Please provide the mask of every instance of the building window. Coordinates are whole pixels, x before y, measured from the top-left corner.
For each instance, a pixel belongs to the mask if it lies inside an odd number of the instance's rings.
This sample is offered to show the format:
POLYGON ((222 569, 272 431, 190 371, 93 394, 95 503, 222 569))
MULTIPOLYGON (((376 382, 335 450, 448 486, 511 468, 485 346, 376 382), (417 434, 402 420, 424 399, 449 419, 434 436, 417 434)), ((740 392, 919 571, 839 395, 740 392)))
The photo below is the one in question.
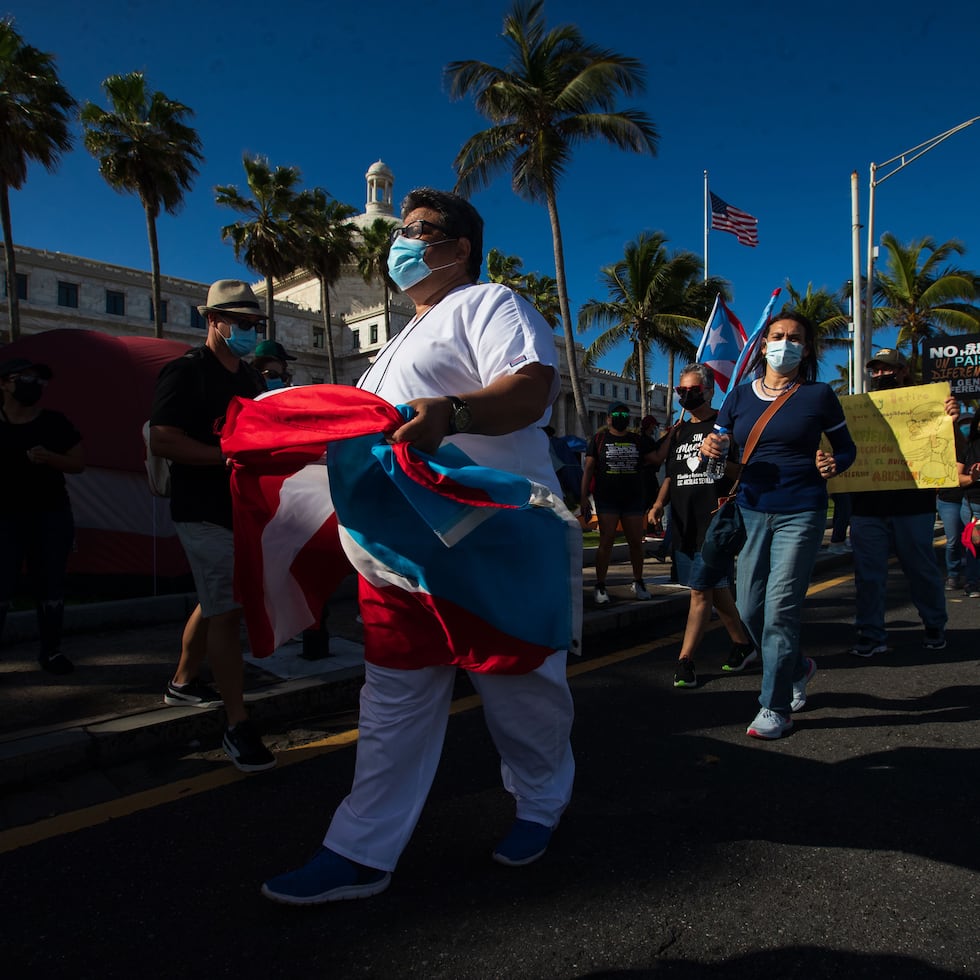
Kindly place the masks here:
POLYGON ((58 281, 58 305, 63 307, 78 308, 79 303, 78 294, 78 284, 58 281))
POLYGON ((321 327, 312 327, 313 339, 313 349, 325 349, 325 328, 321 327))
POLYGON ((125 315, 125 293, 108 289, 105 291, 106 309, 106 313, 120 316, 125 315))
POLYGON ((370 343, 375 345, 378 341, 378 327, 375 323, 369 327, 370 333, 370 343))
POLYGON ((606 386, 605 382, 599 382, 599 393, 600 397, 604 397, 606 394, 606 386))
MULTIPOLYGON (((161 322, 165 324, 168 320, 168 301, 164 299, 161 302, 161 322)), ((155 321, 154 312, 154 305, 152 296, 149 303, 149 318, 151 321, 155 321)))
POLYGON ((612 387, 612 398, 619 398, 619 387, 615 383, 612 387))
POLYGON ((324 376, 311 375, 310 384, 324 384, 324 376))
MULTIPOLYGON (((28 274, 16 273, 17 291, 17 299, 26 301, 28 298, 28 274)), ((5 297, 9 295, 6 276, 4 276, 4 289, 3 294, 5 297)))
POLYGON ((203 316, 195 306, 190 306, 190 324, 193 329, 206 329, 207 325, 205 317, 203 316))
POLYGON ((351 331, 352 343, 352 350, 360 350, 360 333, 359 329, 354 329, 351 331))

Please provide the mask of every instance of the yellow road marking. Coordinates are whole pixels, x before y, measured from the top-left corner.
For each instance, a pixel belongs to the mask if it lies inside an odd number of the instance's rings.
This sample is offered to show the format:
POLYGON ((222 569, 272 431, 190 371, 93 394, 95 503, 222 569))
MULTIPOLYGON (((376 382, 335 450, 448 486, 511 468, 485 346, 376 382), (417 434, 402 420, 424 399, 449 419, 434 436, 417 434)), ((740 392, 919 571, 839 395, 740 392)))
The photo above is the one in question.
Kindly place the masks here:
MULTIPOLYGON (((249 777, 225 763, 221 763, 215 771, 35 822, 0 833, 0 854, 32 845, 51 838, 94 826, 229 785, 249 777)), ((569 664, 567 671, 569 677, 573 677, 636 658, 680 641, 683 637, 683 630, 597 658, 569 664)), ((357 742, 359 732, 354 728, 297 747, 284 749, 277 754, 279 767, 291 766, 347 747, 357 742)), ((450 714, 459 714, 479 707, 481 702, 477 694, 457 699, 451 706, 450 714)), ((849 581, 853 576, 846 575, 812 585, 806 595, 813 595, 849 581)), ((708 625, 708 631, 722 628, 720 621, 708 625)))

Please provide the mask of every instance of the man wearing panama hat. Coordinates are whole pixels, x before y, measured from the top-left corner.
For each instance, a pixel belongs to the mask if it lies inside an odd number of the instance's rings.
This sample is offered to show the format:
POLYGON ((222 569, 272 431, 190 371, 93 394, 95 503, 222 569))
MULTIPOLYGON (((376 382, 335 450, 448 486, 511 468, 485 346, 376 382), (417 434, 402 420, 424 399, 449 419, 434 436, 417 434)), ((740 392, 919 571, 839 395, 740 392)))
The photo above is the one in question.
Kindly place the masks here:
POLYGON ((210 286, 206 303, 198 308, 208 323, 205 343, 166 365, 158 378, 150 421, 151 448, 155 455, 171 460, 171 515, 191 567, 199 602, 184 627, 179 663, 163 697, 167 704, 211 708, 223 703, 228 722, 222 745, 236 767, 245 772, 262 771, 277 763, 249 722, 244 704, 242 652, 240 638, 241 610, 233 595, 234 559, 230 483, 217 432, 233 396, 252 398, 266 389, 259 373, 242 359, 255 352, 257 328, 265 319, 250 285, 238 280, 218 280, 210 286), (204 659, 208 660, 220 694, 199 678, 204 659))

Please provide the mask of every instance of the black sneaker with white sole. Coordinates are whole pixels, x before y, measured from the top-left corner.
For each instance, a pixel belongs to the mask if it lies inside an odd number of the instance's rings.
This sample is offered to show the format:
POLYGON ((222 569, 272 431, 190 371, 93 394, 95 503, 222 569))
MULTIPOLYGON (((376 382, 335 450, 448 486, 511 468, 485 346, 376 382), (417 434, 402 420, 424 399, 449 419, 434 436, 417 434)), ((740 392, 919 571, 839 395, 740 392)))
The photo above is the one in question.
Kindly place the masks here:
POLYGON ((235 766, 242 772, 258 772, 270 769, 277 765, 276 757, 266 748, 250 721, 246 720, 226 729, 223 740, 223 748, 235 766))
POLYGON ((223 702, 219 693, 199 679, 195 679, 183 685, 175 685, 172 680, 168 683, 164 698, 165 703, 172 706, 190 706, 204 708, 214 708, 220 706, 223 702))
POLYGON ((747 667, 757 659, 758 654, 753 644, 734 644, 727 660, 722 666, 722 670, 726 672, 739 672, 747 667))

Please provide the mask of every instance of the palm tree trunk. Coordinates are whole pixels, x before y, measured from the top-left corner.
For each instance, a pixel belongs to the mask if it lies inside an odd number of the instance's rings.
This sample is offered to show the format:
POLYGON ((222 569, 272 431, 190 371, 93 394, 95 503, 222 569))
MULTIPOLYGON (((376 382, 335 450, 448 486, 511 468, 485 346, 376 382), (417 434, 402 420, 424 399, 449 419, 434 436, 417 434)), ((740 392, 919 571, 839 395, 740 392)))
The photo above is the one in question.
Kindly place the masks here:
POLYGON ((274 316, 274 294, 273 279, 271 275, 266 275, 265 279, 266 289, 266 313, 267 317, 266 338, 272 340, 276 340, 276 330, 274 316))
POLYGON ((642 420, 648 413, 647 393, 646 384, 646 353, 645 346, 642 342, 638 331, 635 343, 636 358, 638 381, 640 389, 640 416, 642 420))
POLYGON ((673 351, 668 352, 668 384, 666 413, 668 426, 672 423, 673 411, 674 370, 675 364, 675 356, 673 351))
POLYGON ((325 279, 322 275, 319 279, 320 285, 320 302, 324 325, 328 362, 328 374, 331 384, 337 384, 337 377, 334 344, 332 329, 329 292, 329 287, 325 279))
POLYGON ((158 243, 154 215, 149 207, 145 207, 150 252, 151 268, 151 284, 154 324, 154 333, 156 338, 163 338, 163 328, 159 260, 158 243))
POLYGON ((11 343, 20 337, 19 300, 17 284, 15 252, 12 238, 11 219, 9 206, 8 187, 6 182, 0 182, 0 219, 5 247, 5 261, 9 318, 9 335, 8 339, 11 343))
POLYGON ((555 261, 555 277, 562 320, 567 364, 574 402, 582 433, 587 439, 592 434, 582 390, 578 369, 571 316, 569 304, 561 232, 555 192, 553 186, 548 185, 546 192, 548 210, 551 223, 555 261))

